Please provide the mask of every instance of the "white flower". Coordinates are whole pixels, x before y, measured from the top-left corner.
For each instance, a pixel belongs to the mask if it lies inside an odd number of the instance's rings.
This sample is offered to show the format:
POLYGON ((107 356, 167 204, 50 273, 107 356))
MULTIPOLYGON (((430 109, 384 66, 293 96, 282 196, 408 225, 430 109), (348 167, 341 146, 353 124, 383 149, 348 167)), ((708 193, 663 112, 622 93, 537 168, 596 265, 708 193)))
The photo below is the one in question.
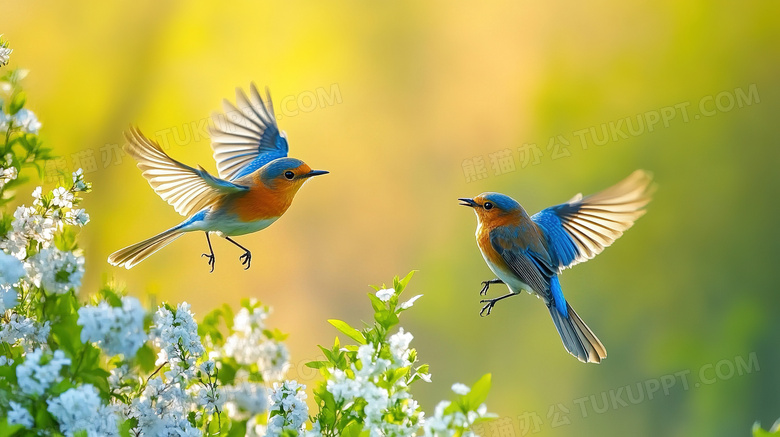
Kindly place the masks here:
POLYGON ((28 260, 28 274, 33 283, 39 287, 43 287, 48 293, 62 294, 66 293, 72 289, 78 290, 81 285, 82 278, 84 274, 84 256, 77 256, 71 252, 64 252, 52 247, 43 249, 28 260))
POLYGON ((192 406, 191 399, 178 383, 170 384, 165 384, 159 376, 149 380, 141 396, 133 399, 127 415, 138 420, 138 425, 130 435, 157 436, 166 436, 170 435, 183 436, 201 436, 200 431, 192 426, 187 418, 192 406))
POLYGON ((146 313, 137 297, 124 296, 122 300, 122 307, 113 307, 104 301, 95 306, 83 306, 78 311, 79 317, 77 323, 82 326, 81 337, 82 342, 96 342, 110 356, 121 354, 128 359, 134 357, 137 351, 146 341, 146 335, 144 331, 144 318, 146 313))
POLYGON ((19 234, 18 237, 10 236, 6 238, 12 239, 17 238, 23 240, 26 247, 26 240, 34 239, 39 242, 43 247, 47 247, 51 244, 54 234, 58 227, 58 223, 51 218, 39 215, 35 207, 26 207, 22 205, 15 210, 12 225, 13 233, 19 234))
POLYGON ((25 275, 24 267, 20 260, 8 254, 0 252, 0 285, 12 286, 17 283, 20 278, 25 275))
POLYGON ((66 212, 64 220, 67 224, 78 226, 84 226, 89 222, 90 218, 84 209, 72 209, 66 212))
POLYGON ((353 369, 358 377, 368 380, 376 377, 388 369, 391 364, 389 360, 375 357, 376 350, 372 344, 368 344, 359 346, 356 356, 361 365, 360 370, 356 369, 353 364, 353 369))
POLYGON ((199 407, 204 409, 205 413, 208 415, 214 414, 215 411, 220 410, 225 402, 225 398, 220 392, 220 390, 215 390, 211 387, 208 388, 204 387, 200 387, 197 393, 196 402, 199 407))
POLYGON ((4 66, 8 64, 10 55, 14 51, 6 46, 9 44, 0 38, 0 67, 4 66))
POLYGON ((469 393, 470 392, 470 388, 464 384, 460 383, 454 383, 451 388, 453 392, 459 395, 465 395, 469 393))
MULTIPOLYGON (((243 306, 234 317, 233 326, 232 330, 248 335, 255 331, 262 331, 265 327, 265 321, 269 314, 268 308, 260 307, 255 307, 250 314, 248 309, 243 306)), ((250 305, 254 306, 255 302, 251 300, 250 305)))
POLYGON ((75 192, 79 192, 86 191, 91 188, 92 184, 84 181, 83 171, 80 167, 77 171, 72 173, 73 189, 75 192))
POLYGON ((32 198, 34 199, 33 204, 35 206, 43 206, 42 197, 42 187, 38 185, 33 191, 31 195, 32 198))
POLYGON ((21 425, 27 429, 31 429, 34 424, 33 418, 29 411, 19 403, 10 400, 9 405, 11 408, 8 413, 7 420, 9 425, 21 425))
POLYGON ((391 288, 392 289, 383 289, 376 291, 376 295, 381 301, 386 302, 392 297, 394 296, 395 292, 395 290, 391 288))
POLYGON ((0 47, 0 66, 4 66, 8 64, 10 56, 10 55, 13 51, 14 50, 6 47, 0 47))
POLYGON ((389 406, 389 394, 387 389, 379 387, 370 382, 365 384, 361 393, 361 397, 368 403, 364 408, 364 412, 366 416, 366 428, 370 430, 382 423, 382 418, 389 406))
POLYGON ((0 251, 0 314, 6 310, 15 307, 18 303, 18 293, 14 288, 21 277, 25 274, 23 265, 21 261, 15 257, 0 251))
POLYGON ((52 201, 52 205, 57 206, 63 208, 71 208, 73 205, 73 200, 75 199, 75 195, 67 189, 63 187, 57 187, 52 191, 53 197, 52 201))
POLYGON ((18 176, 18 171, 16 167, 10 166, 12 167, 4 168, 0 174, 0 188, 4 187, 9 181, 15 180, 18 176))
POLYGON ((8 309, 15 308, 18 304, 19 295, 17 291, 10 286, 0 285, 0 314, 4 313, 8 309))
POLYGON ((270 395, 270 405, 269 410, 271 414, 268 424, 266 437, 272 437, 279 436, 286 430, 292 430, 300 433, 304 430, 305 422, 308 418, 308 409, 306 401, 305 385, 300 385, 295 381, 285 381, 282 383, 274 383, 274 388, 270 395))
POLYGON ((38 120, 35 114, 31 111, 25 108, 22 108, 13 116, 14 126, 19 127, 26 133, 37 134, 42 125, 38 120))
MULTIPOLYGON (((248 365, 256 364, 260 369, 264 381, 269 382, 282 380, 289 367, 289 351, 284 344, 268 338, 265 332, 265 320, 269 314, 268 308, 257 307, 252 310, 243 307, 235 316, 231 335, 225 341, 222 351, 222 355, 234 358, 239 364, 248 365)), ((254 306, 254 302, 249 303, 254 306)))
POLYGON ((361 391, 363 387, 361 383, 354 379, 349 378, 343 370, 335 369, 332 373, 331 377, 327 380, 327 391, 331 393, 337 402, 344 401, 350 401, 360 396, 361 391))
POLYGON ((409 350, 409 345, 413 338, 412 333, 404 332, 404 328, 400 328, 398 332, 390 337, 388 341, 393 359, 403 367, 407 366, 410 364, 408 360, 410 351, 409 350))
POLYGON ((154 316, 154 326, 151 334, 155 343, 160 349, 156 365, 161 365, 167 361, 170 365, 172 371, 166 372, 166 376, 172 379, 176 379, 180 376, 186 379, 194 377, 196 359, 203 355, 205 351, 197 331, 198 327, 190 310, 190 304, 183 302, 177 305, 177 310, 173 313, 164 306, 160 306, 154 316))
POLYGON ((282 379, 286 373, 290 365, 289 360, 290 357, 289 352, 285 344, 271 340, 261 343, 258 347, 258 351, 259 355, 258 366, 261 371, 264 381, 277 381, 282 379))
POLYGON ((70 359, 66 358, 61 350, 55 351, 52 358, 46 364, 41 364, 43 353, 42 349, 38 349, 27 354, 23 363, 16 368, 16 372, 19 386, 23 393, 30 395, 42 395, 52 384, 61 380, 60 371, 61 367, 67 365, 71 364, 70 359))
POLYGON ((71 437, 84 430, 88 436, 119 436, 117 425, 117 417, 113 409, 107 405, 103 405, 96 389, 89 383, 78 387, 69 389, 56 398, 47 401, 48 405, 47 409, 57 420, 60 426, 60 431, 66 436, 71 437))
POLYGON ((485 405, 483 404, 478 407, 476 411, 469 411, 467 415, 460 411, 444 414, 445 410, 452 404, 448 401, 443 401, 436 405, 433 416, 426 419, 424 423, 424 434, 426 437, 453 436, 458 431, 463 437, 472 436, 476 436, 469 430, 478 418, 489 418, 496 417, 494 414, 488 413, 485 405))
POLYGON ((412 307, 415 301, 424 295, 420 294, 422 295, 417 295, 399 305, 399 308, 403 310, 407 309, 412 307))
POLYGON ((255 416, 266 411, 268 407, 268 394, 265 387, 261 384, 249 382, 242 382, 240 385, 224 387, 226 399, 225 409, 231 419, 242 420, 255 416))
POLYGON ((48 320, 41 324, 31 318, 26 318, 18 314, 10 314, 9 323, 3 323, 0 329, 0 342, 5 342, 11 345, 16 345, 17 343, 22 346, 25 351, 30 351, 46 342, 50 331, 50 322, 48 320))

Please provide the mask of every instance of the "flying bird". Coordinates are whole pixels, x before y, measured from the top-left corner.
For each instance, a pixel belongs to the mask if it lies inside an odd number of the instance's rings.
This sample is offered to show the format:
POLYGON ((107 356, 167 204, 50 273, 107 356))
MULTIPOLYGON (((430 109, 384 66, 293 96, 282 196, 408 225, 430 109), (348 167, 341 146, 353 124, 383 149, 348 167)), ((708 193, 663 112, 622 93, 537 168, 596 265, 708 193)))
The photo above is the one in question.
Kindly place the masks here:
POLYGON ((215 257, 209 234, 217 234, 245 251, 239 258, 246 270, 250 267, 252 256, 249 250, 231 238, 265 229, 281 217, 290 206, 297 192, 310 177, 329 173, 323 170, 314 170, 301 160, 288 157, 288 144, 285 132, 278 129, 270 95, 266 88, 266 102, 262 99, 255 85, 251 83, 248 96, 238 87, 236 91, 236 106, 227 100, 223 102, 224 114, 216 114, 217 123, 210 128, 211 144, 218 171, 218 177, 213 176, 200 166, 193 168, 169 157, 158 144, 144 136, 138 128, 132 127, 124 134, 128 142, 123 149, 136 160, 138 167, 156 193, 186 219, 177 225, 152 237, 115 252, 108 257, 108 263, 129 269, 188 232, 201 231, 205 233, 210 253, 204 253, 212 272, 215 266, 215 257))
POLYGON ((497 278, 482 283, 481 295, 486 295, 491 284, 505 284, 511 292, 495 298, 480 300, 484 305, 479 315, 489 315, 498 301, 517 295, 523 290, 542 299, 548 309, 566 350, 583 362, 599 363, 607 355, 605 347, 564 298, 558 275, 565 269, 593 258, 616 240, 645 213, 644 207, 652 199, 651 175, 643 170, 637 170, 624 180, 601 192, 584 197, 579 193, 566 203, 547 208, 530 217, 519 203, 510 197, 499 193, 487 192, 472 198, 460 198, 461 205, 473 208, 478 220, 476 235, 477 243, 485 261, 497 278))

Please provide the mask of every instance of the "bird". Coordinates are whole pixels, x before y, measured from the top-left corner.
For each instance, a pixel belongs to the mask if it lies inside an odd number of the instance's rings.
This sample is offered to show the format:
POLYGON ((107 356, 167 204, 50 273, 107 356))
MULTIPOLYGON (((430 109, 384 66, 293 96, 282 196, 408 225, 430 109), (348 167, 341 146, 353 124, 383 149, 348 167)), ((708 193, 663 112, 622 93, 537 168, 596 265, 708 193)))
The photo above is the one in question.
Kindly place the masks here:
POLYGON ((518 202, 507 195, 493 192, 485 192, 473 198, 459 198, 460 204, 472 208, 477 216, 476 240, 484 260, 497 278, 482 282, 481 295, 487 295, 490 286, 494 284, 506 284, 510 293, 495 298, 480 300, 484 304, 479 316, 488 316, 497 302, 519 294, 524 290, 542 300, 547 307, 566 350, 583 363, 600 363, 607 355, 605 347, 564 298, 559 278, 563 270, 591 259, 613 243, 646 212, 645 207, 650 201, 654 188, 651 174, 643 170, 636 170, 624 180, 600 192, 584 197, 579 193, 567 202, 544 209, 530 217, 518 202))
POLYGON ((216 262, 209 234, 215 234, 224 238, 244 251, 239 260, 246 270, 250 268, 252 257, 251 251, 231 238, 263 230, 280 218, 290 206, 298 190, 312 177, 329 173, 324 170, 314 170, 301 160, 288 157, 287 134, 278 128, 269 91, 266 87, 266 101, 262 99, 255 84, 251 82, 248 95, 240 88, 236 88, 236 106, 226 99, 222 102, 224 114, 214 113, 215 123, 209 127, 213 156, 217 164, 218 178, 201 167, 193 168, 168 156, 158 143, 145 137, 137 127, 132 126, 124 133, 127 140, 124 150, 137 161, 137 166, 156 193, 186 219, 180 223, 152 237, 114 252, 107 259, 111 265, 131 268, 186 233, 200 231, 205 233, 210 253, 203 253, 213 273, 216 262))

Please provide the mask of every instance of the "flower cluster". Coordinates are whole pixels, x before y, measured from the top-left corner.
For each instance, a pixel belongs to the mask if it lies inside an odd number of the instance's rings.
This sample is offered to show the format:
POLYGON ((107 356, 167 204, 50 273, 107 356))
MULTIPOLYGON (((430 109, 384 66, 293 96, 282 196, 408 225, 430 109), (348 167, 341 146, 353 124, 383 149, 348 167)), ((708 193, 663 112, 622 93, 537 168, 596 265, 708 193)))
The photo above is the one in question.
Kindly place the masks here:
MULTIPOLYGON (((399 314, 412 307, 421 294, 403 302, 398 299, 412 277, 411 273, 403 279, 396 278, 392 288, 379 288, 369 295, 374 311, 374 323, 359 331, 341 320, 330 320, 331 324, 359 345, 342 347, 337 337, 332 349, 322 349, 328 360, 309 363, 310 367, 319 368, 326 379, 315 388, 314 394, 320 408, 314 426, 323 436, 338 436, 346 429, 367 431, 370 436, 404 436, 415 435, 421 431, 430 436, 467 435, 469 428, 478 420, 490 417, 482 404, 489 384, 489 374, 475 385, 478 389, 458 402, 459 410, 447 409, 450 403, 442 403, 432 419, 426 418, 410 391, 410 385, 419 380, 431 382, 428 365, 419 365, 416 350, 410 347, 414 335, 401 328, 390 334, 399 322, 399 314), (462 421, 456 412, 463 414, 466 419, 462 421)), ((460 384, 453 388, 462 392, 464 385, 460 384)))
POLYGON ((300 385, 295 381, 285 381, 282 383, 275 383, 273 390, 270 395, 270 417, 267 430, 266 437, 277 437, 282 435, 286 431, 292 431, 299 433, 305 431, 305 423, 308 418, 308 408, 305 402, 306 398, 305 385, 300 385))
POLYGON ((84 432, 89 436, 119 437, 116 413, 113 407, 104 405, 97 390, 91 384, 85 384, 78 387, 70 388, 59 396, 48 401, 48 412, 58 421, 60 430, 66 437, 71 437, 84 432))
POLYGON ((78 310, 78 325, 82 327, 81 336, 81 342, 96 342, 106 354, 113 356, 121 354, 125 357, 133 357, 141 346, 146 342, 147 336, 144 330, 145 311, 137 298, 126 296, 121 298, 121 305, 113 306, 104 300, 95 306, 84 306, 78 310))
POLYGON ((2 35, 0 35, 0 68, 8 64, 10 55, 14 51, 8 47, 8 43, 2 40, 2 35))
POLYGON ((19 387, 23 394, 39 396, 44 393, 52 384, 61 380, 61 371, 62 367, 71 364, 70 359, 66 358, 62 350, 55 351, 53 355, 44 357, 44 353, 42 349, 36 349, 26 355, 24 362, 20 365, 16 367, 16 374, 19 387))
POLYGON ((270 312, 269 308, 258 305, 257 301, 249 301, 247 305, 243 306, 235 316, 231 331, 222 348, 222 355, 234 357, 239 364, 246 365, 256 365, 263 371, 263 381, 276 381, 281 379, 289 367, 289 353, 286 347, 281 341, 283 337, 275 339, 274 334, 266 330, 265 321, 270 312))

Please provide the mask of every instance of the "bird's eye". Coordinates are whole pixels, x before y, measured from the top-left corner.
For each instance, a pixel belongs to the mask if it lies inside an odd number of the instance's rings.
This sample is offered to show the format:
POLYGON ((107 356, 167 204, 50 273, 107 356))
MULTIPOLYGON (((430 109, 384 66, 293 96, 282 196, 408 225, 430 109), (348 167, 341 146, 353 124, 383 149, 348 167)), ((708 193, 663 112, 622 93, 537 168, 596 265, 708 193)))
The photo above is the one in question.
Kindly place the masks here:
POLYGON ((284 174, 285 178, 289 180, 292 180, 294 177, 295 176, 293 172, 291 171, 286 171, 284 174))
POLYGON ((494 205, 490 202, 486 202, 483 204, 483 208, 486 210, 489 210, 493 208, 494 205))

